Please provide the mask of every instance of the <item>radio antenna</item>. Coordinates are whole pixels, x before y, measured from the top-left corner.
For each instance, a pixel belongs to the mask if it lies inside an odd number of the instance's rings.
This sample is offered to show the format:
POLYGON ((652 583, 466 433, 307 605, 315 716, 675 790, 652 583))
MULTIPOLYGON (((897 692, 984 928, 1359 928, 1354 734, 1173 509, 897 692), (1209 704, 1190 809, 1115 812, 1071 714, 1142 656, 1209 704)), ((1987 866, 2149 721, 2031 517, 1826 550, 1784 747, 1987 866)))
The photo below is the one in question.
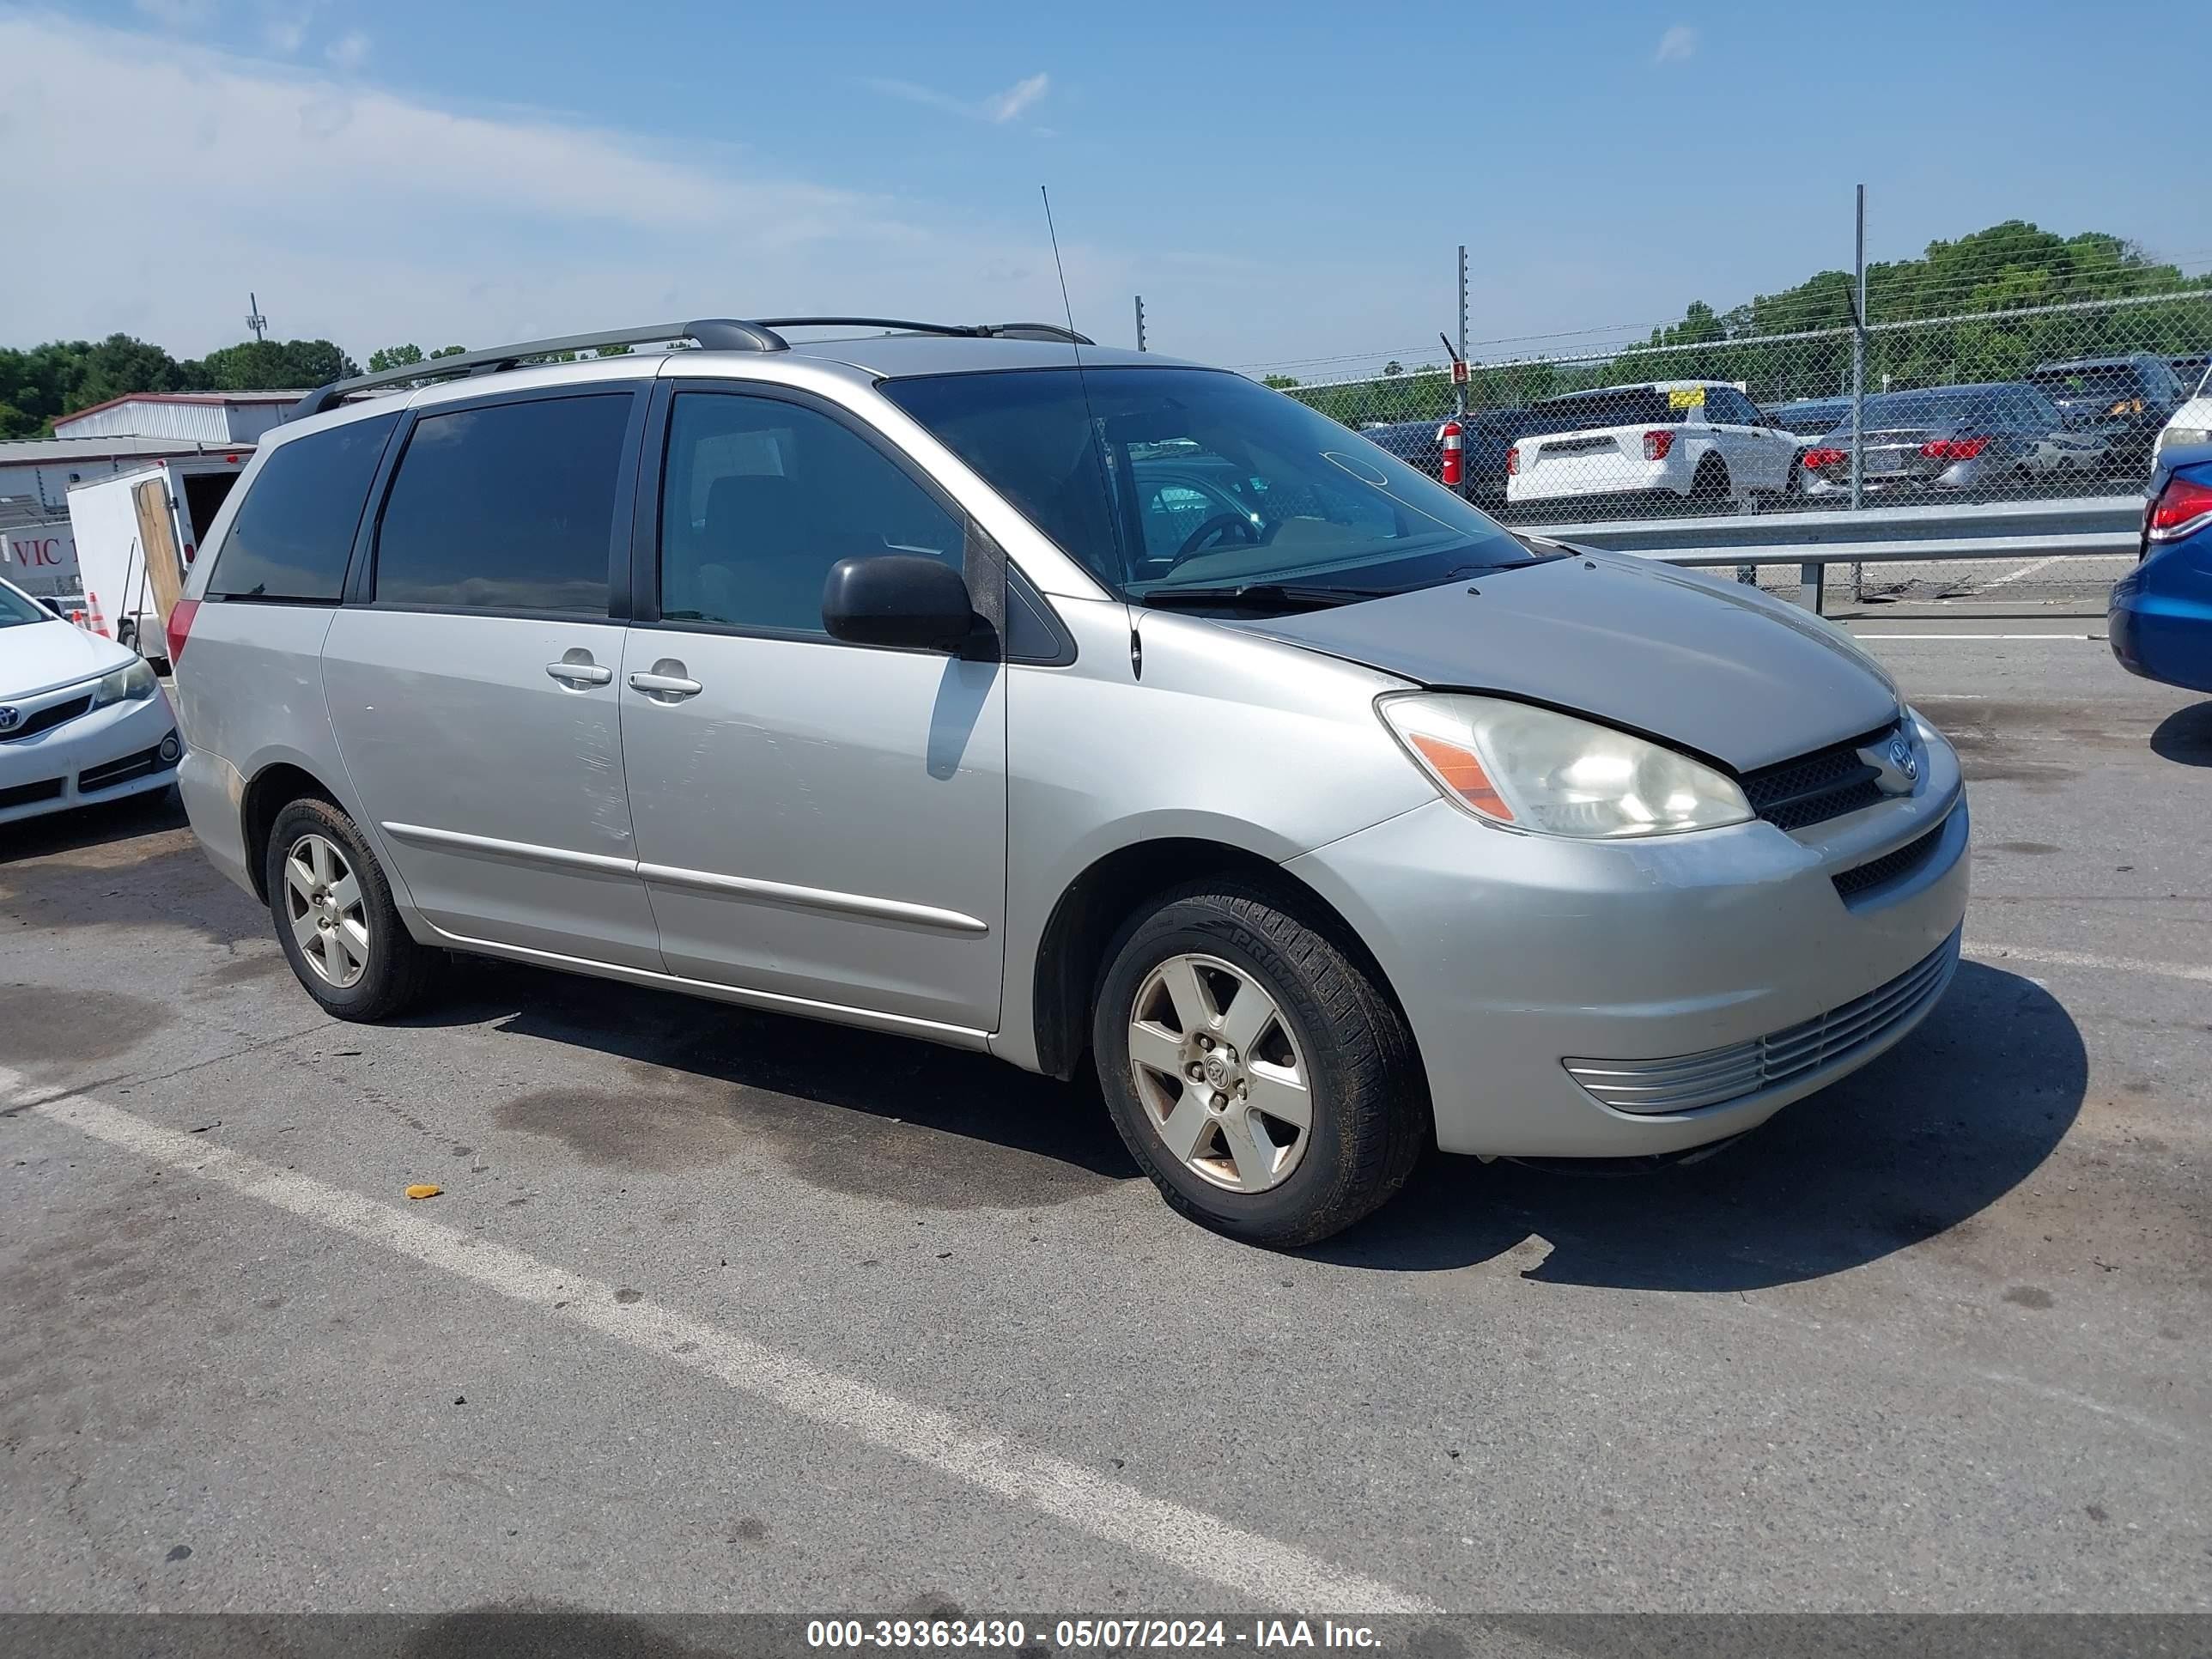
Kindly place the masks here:
MULTIPOLYGON (((1070 335, 1075 334, 1072 309, 1048 188, 1041 184, 1040 192, 1048 222, 1048 236, 1054 258, 1056 274, 1062 294, 1064 311, 1070 335)), ((1074 346, 1071 341, 1079 367, 1080 361, 1079 346, 1074 346)))
MULTIPOLYGON (((1090 444, 1099 474, 1100 500, 1107 511, 1109 532, 1119 543, 1121 529, 1104 451, 1104 429, 1091 398, 1066 284, 1048 188, 1041 183, 1040 190, 1070 337, 1070 345, 1089 428, 1090 444)), ((1142 647, 1133 611, 1130 609, 1124 595, 1125 610, 1130 613, 1129 649, 1133 678, 1142 678, 1142 647)), ((1125 572, 1131 567, 1126 552, 1121 561, 1125 572)))

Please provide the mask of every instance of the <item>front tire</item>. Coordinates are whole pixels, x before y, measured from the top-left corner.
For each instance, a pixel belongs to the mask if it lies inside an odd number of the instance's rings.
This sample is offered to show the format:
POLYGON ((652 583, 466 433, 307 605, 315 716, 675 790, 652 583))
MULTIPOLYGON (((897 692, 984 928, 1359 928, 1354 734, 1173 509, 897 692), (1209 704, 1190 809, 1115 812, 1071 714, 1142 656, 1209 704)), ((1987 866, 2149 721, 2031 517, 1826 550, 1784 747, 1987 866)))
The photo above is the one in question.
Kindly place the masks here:
POLYGON ((1175 891, 1127 925, 1111 949, 1094 1007, 1093 1051, 1108 1107, 1130 1152, 1173 1207, 1218 1231, 1261 1245, 1290 1249, 1322 1240, 1372 1212, 1399 1191, 1434 1135, 1425 1082, 1403 1017, 1365 970, 1327 936, 1258 889, 1207 883, 1175 891))
POLYGON ((389 883, 367 840, 347 814, 327 801, 306 797, 280 810, 271 829, 265 856, 264 884, 279 944, 301 984, 326 1012, 339 1018, 368 1023, 395 1016, 416 1000, 429 984, 437 957, 411 938, 396 910, 389 883))

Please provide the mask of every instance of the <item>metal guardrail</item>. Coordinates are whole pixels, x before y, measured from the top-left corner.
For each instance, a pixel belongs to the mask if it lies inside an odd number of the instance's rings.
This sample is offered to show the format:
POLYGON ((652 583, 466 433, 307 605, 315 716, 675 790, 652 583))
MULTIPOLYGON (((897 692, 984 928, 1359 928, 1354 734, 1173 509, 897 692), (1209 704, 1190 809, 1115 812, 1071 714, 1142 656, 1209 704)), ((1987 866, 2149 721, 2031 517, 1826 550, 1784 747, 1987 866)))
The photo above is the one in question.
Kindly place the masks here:
POLYGON ((1797 564, 1805 604, 1817 611, 1821 604, 1826 568, 1829 564, 2136 556, 2140 546, 2142 501, 2140 496, 2104 497, 1802 513, 1516 526, 1528 534, 1693 567, 1741 567, 1764 564, 1797 564))

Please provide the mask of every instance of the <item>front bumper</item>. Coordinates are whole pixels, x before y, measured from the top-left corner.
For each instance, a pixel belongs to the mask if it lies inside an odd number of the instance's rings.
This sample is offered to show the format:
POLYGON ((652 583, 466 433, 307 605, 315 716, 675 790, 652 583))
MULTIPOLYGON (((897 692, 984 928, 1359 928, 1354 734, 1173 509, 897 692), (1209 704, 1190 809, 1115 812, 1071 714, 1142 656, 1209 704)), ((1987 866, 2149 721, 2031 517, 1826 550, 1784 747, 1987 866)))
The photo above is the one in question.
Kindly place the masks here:
POLYGON ((166 694, 158 690, 149 700, 108 704, 27 738, 0 740, 0 823, 119 800, 164 788, 174 781, 182 744, 166 694))
POLYGON ((1969 821, 1955 756, 1940 737, 1925 733, 1927 763, 1917 791, 1791 835, 1765 822, 1639 842, 1591 843, 1498 831, 1438 799, 1288 863, 1350 920, 1376 957, 1410 1020, 1427 1072, 1439 1145, 1446 1152, 1536 1157, 1625 1157, 1676 1152, 1739 1133, 1866 1063, 1902 1038, 1931 1009, 1949 976, 1967 897, 1969 821), (1747 1073, 1749 1091, 1712 1103, 1653 1111, 1608 1104, 1567 1069, 1645 1074, 1667 1087, 1711 1078, 1748 1053, 1777 1056, 1771 1069, 1747 1073), (1905 872, 1844 896, 1834 878, 1926 840, 1905 872), (1817 1051, 1804 1066, 1782 1063, 1804 1054, 1809 1031, 1817 1051))

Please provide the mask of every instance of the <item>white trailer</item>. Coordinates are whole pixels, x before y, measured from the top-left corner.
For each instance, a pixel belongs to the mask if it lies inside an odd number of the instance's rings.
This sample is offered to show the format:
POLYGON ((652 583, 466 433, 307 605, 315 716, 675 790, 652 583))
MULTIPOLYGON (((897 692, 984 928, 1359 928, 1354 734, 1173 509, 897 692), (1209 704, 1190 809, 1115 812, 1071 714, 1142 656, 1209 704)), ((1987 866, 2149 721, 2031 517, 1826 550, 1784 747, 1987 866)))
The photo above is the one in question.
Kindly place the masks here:
POLYGON ((10 503, 0 502, 0 577, 33 597, 46 599, 62 599, 79 592, 79 580, 71 527, 66 518, 47 513, 10 511, 10 503))
POLYGON ((252 454, 243 449, 156 462, 143 469, 72 486, 67 495, 81 585, 89 618, 96 618, 100 630, 157 661, 167 657, 165 622, 206 532, 252 454))

